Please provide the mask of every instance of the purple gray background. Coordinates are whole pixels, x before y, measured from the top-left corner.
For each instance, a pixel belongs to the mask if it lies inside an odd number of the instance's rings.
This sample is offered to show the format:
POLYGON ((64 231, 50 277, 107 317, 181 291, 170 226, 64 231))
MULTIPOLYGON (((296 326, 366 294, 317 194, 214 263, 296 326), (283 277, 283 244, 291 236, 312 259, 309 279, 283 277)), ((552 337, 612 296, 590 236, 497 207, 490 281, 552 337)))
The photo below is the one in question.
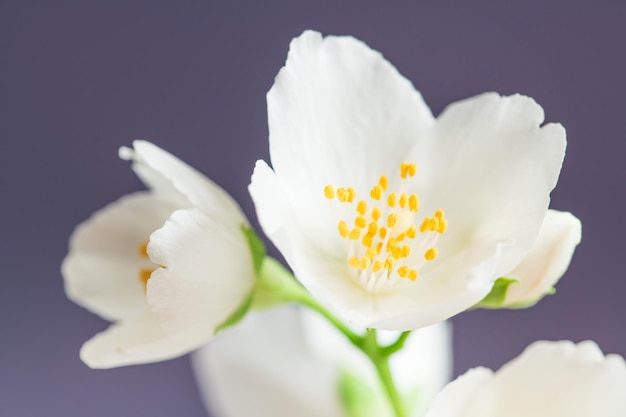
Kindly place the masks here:
POLYGON ((595 339, 605 351, 626 355, 624 249, 626 201, 624 197, 624 132, 626 85, 626 5, 620 1, 402 1, 334 1, 164 2, 6 1, 0 2, 0 120, 1 244, 2 286, 0 292, 0 416, 205 416, 186 358, 151 365, 103 371, 91 371, 78 360, 80 344, 107 325, 104 321, 69 302, 64 296, 59 268, 73 226, 120 195, 143 188, 124 161, 117 160, 117 148, 139 138, 151 140, 203 171, 236 197, 252 219, 255 215, 246 189, 255 159, 268 157, 265 95, 285 58, 290 39, 309 27, 327 34, 351 34, 379 50, 420 90, 436 115, 450 102, 490 90, 531 95, 544 107, 548 121, 562 122, 568 130, 569 146, 559 185, 552 195, 552 207, 573 212, 583 221, 583 241, 556 294, 532 309, 517 311, 473 311, 454 318, 457 374, 479 364, 497 368, 536 339, 595 339))

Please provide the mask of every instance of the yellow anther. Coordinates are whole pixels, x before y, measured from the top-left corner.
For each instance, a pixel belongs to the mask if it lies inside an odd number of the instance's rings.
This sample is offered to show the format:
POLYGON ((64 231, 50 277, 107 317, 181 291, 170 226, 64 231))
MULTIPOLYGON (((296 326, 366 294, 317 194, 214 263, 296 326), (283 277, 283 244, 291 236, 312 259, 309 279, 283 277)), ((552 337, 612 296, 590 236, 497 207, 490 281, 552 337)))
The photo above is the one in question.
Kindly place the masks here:
POLYGON ((405 179, 407 175, 407 173, 408 163, 404 162, 402 162, 400 168, 400 174, 402 179, 405 179))
POLYGON ((383 243, 384 242, 378 242, 376 246, 376 250, 379 255, 382 250, 383 244, 383 243))
POLYGON ((373 272, 377 272, 381 270, 383 266, 383 262, 381 261, 375 261, 373 264, 372 270, 373 272))
POLYGON ((381 239, 383 239, 385 238, 387 233, 387 229, 383 227, 382 226, 379 230, 379 235, 381 239))
POLYGON ((356 227, 363 228, 366 226, 367 222, 365 218, 366 217, 358 216, 360 217, 356 217, 354 221, 356 227))
POLYGON ((387 198, 387 203, 390 208, 394 208, 396 204, 397 200, 397 196, 395 192, 393 192, 389 194, 387 198))
POLYGON ((334 188, 330 185, 326 185, 324 189, 324 194, 327 199, 333 199, 335 195, 334 188))
POLYGON ((371 215, 373 220, 376 221, 381 217, 381 210, 378 208, 376 207, 372 209, 372 213, 371 215))
POLYGON ((371 222, 368 226, 368 230, 367 234, 371 236, 375 236, 378 230, 378 224, 374 222, 371 222))
POLYGON ((420 227, 420 232, 423 233, 427 231, 429 226, 428 227, 430 218, 426 217, 428 218, 425 218, 420 227))
POLYGON ((399 276, 403 278, 405 278, 409 275, 410 269, 407 265, 400 267, 397 271, 399 276))
POLYGON ((408 245, 404 245, 401 250, 401 254, 402 258, 407 258, 411 253, 411 247, 408 245))
POLYGON ((388 179, 386 175, 381 175, 379 180, 379 184, 384 192, 388 187, 388 179))
POLYGON ((414 163, 411 163, 407 164, 406 172, 407 176, 411 177, 415 176, 415 175, 417 171, 417 165, 414 163))
POLYGON ((418 277, 418 271, 414 270, 410 270, 409 272, 409 276, 408 277, 411 281, 415 281, 418 277))
POLYGON ((359 239, 361 233, 361 229, 358 228, 354 228, 349 232, 348 237, 351 240, 355 240, 359 239))
POLYGON ((371 198, 375 200, 380 200, 380 199, 382 195, 383 189, 381 186, 382 185, 377 185, 373 187, 370 193, 371 198))
POLYGON ((396 241, 394 238, 390 238, 387 243, 386 247, 386 251, 389 252, 393 252, 398 246, 396 241))
POLYGON ((440 219, 442 219, 444 217, 444 213, 443 210, 439 209, 435 212, 435 215, 434 216, 440 219))
POLYGON ((395 260, 399 260, 400 259, 402 254, 402 250, 398 247, 395 247, 392 252, 391 255, 395 260))
POLYGON ((405 208, 407 204, 408 197, 407 197, 406 193, 402 193, 399 199, 399 205, 401 208, 405 208))
POLYGON ((145 268, 141 268, 139 271, 139 280, 143 286, 145 292, 147 290, 147 286, 148 280, 149 280, 154 269, 145 268))
POLYGON ((424 256, 427 261, 431 261, 437 257, 438 253, 438 249, 436 248, 430 248, 425 252, 424 256))
POLYGON ((362 244, 364 247, 371 248, 373 240, 373 238, 371 235, 367 234, 362 238, 362 244))
POLYGON ((389 271, 391 271, 393 268, 395 264, 396 260, 390 257, 389 257, 385 260, 384 267, 385 269, 389 271))
POLYGON ((361 258, 359 263, 359 267, 361 270, 365 270, 368 269, 371 263, 371 261, 369 258, 365 257, 364 257, 362 258, 361 258))
POLYGON ((440 222, 438 230, 438 233, 442 234, 446 231, 448 226, 448 222, 447 219, 442 219, 440 222))
POLYGON ((149 259, 149 256, 147 252, 148 241, 145 241, 140 244, 138 248, 138 253, 141 258, 149 259))
POLYGON ((417 212, 419 209, 419 200, 417 195, 415 194, 411 194, 408 201, 409 207, 409 209, 413 212, 417 212))
POLYGON ((415 238, 416 236, 417 230, 416 232, 416 227, 414 224, 410 224, 412 225, 405 231, 407 237, 411 239, 415 238))
POLYGON ((338 229, 340 236, 344 238, 348 237, 349 231, 349 229, 347 224, 345 221, 341 220, 338 224, 338 229))
POLYGON ((363 200, 362 200, 358 203, 356 211, 362 216, 364 216, 366 212, 367 208, 367 203, 363 200))
POLYGON ((387 216, 387 221, 386 223, 388 228, 391 228, 395 226, 397 222, 398 214, 394 213, 392 213, 387 216))
POLYGON ((395 239, 399 242, 404 240, 406 236, 406 234, 404 233, 400 233, 402 234, 397 235, 395 239))
POLYGON ((355 257, 350 257, 348 261, 349 266, 353 268, 358 268, 360 264, 360 262, 359 258, 355 257))
POLYGON ((342 202, 342 203, 347 201, 349 194, 347 190, 345 188, 341 187, 336 190, 337 197, 340 202, 342 202))
POLYGON ((354 200, 356 196, 356 192, 353 187, 349 187, 347 190, 348 195, 347 198, 347 202, 352 203, 354 200))
POLYGON ((372 248, 369 248, 367 251, 365 256, 371 260, 373 260, 378 254, 376 250, 372 248))
POLYGON ((440 219, 437 217, 432 217, 429 225, 430 231, 438 231, 440 223, 440 219))

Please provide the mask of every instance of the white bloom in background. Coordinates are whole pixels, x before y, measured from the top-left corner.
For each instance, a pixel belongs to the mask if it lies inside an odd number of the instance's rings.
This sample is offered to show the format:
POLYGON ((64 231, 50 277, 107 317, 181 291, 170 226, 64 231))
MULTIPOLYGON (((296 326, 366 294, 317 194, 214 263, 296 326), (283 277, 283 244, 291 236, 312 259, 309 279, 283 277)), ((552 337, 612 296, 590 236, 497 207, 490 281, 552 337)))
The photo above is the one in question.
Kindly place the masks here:
POLYGON ((474 368, 451 383, 435 398, 426 415, 429 417, 623 417, 626 409, 626 365, 623 358, 617 355, 604 356, 596 344, 590 341, 583 342, 576 345, 571 342, 537 342, 528 347, 522 355, 507 364, 495 373, 485 368, 474 368))
MULTIPOLYGON (((192 355, 193 367, 205 405, 211 414, 222 417, 349 417, 355 415, 362 417, 391 417, 393 414, 370 362, 325 320, 314 314, 286 306, 249 314, 237 327, 227 329, 212 343, 192 355), (363 390, 352 405, 361 409, 357 414, 351 414, 344 408, 345 397, 356 394, 352 389, 363 390), (346 377, 360 381, 363 385, 351 386, 346 377)), ((431 397, 445 385, 451 373, 451 347, 449 327, 444 323, 414 333, 407 341, 405 347, 391 358, 391 365, 400 393, 413 405, 410 417, 423 416, 423 409, 431 397)))
POLYGON ((566 146, 565 131, 560 124, 544 124, 543 109, 530 98, 517 95, 504 98, 492 92, 452 104, 435 119, 419 93, 383 56, 352 37, 325 37, 315 32, 307 32, 292 41, 287 61, 267 96, 272 169, 264 161, 257 162, 250 189, 263 230, 281 251, 299 279, 312 294, 353 325, 388 330, 411 330, 439 322, 474 305, 489 293, 495 280, 514 270, 528 253, 537 237, 548 208, 549 195, 558 178, 566 146))
POLYGON ((133 168, 150 190, 125 196, 96 213, 76 229, 70 240, 70 250, 62 265, 66 293, 71 300, 114 323, 106 330, 85 343, 81 350, 81 359, 92 368, 105 368, 170 359, 195 349, 212 338, 214 329, 240 306, 252 288, 254 276, 251 254, 241 229, 247 222, 237 204, 220 188, 201 174, 173 156, 149 142, 135 140, 133 149, 121 148, 121 158, 133 160, 133 168))

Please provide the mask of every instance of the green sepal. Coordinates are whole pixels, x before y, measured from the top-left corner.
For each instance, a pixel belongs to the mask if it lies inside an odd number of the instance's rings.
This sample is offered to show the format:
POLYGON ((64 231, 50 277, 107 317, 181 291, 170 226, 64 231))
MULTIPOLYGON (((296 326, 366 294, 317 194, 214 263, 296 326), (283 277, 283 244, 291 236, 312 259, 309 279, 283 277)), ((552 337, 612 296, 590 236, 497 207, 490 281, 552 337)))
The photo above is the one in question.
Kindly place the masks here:
POLYGON ((246 315, 250 309, 255 296, 255 289, 253 288, 246 297, 244 301, 240 305, 227 319, 216 327, 214 331, 214 335, 225 329, 233 326, 240 322, 246 315))
POLYGON ((519 280, 512 278, 500 277, 495 282, 490 293, 474 306, 474 308, 479 308, 493 309, 506 308, 510 306, 504 306, 504 301, 505 303, 507 293, 510 285, 514 284, 519 283, 519 280))
POLYGON ((373 387, 361 378, 347 371, 342 371, 339 375, 338 387, 339 391, 339 397, 345 413, 346 417, 379 417, 387 414, 379 392, 373 387))
POLYGON ((248 244, 252 258, 254 271, 256 278, 253 287, 244 300, 234 312, 214 329, 214 335, 225 329, 233 326, 240 322, 246 315, 250 309, 256 296, 257 288, 259 285, 259 278, 266 253, 265 245, 253 229, 245 224, 242 224, 241 229, 248 244))
POLYGON ((269 308, 276 305, 288 302, 297 302, 305 298, 309 297, 308 292, 298 283, 289 270, 288 270, 276 260, 270 257, 266 257, 263 261, 255 290, 255 296, 253 302, 252 309, 259 310, 269 308))
POLYGON ((266 256, 266 250, 265 246, 263 242, 256 233, 252 227, 242 224, 241 228, 244 235, 246 239, 252 256, 253 264, 254 269, 257 276, 260 274, 263 262, 266 256))
POLYGON ((530 300, 526 301, 522 301, 505 306, 508 308, 515 309, 520 309, 527 308, 531 307, 535 305, 545 296, 549 295, 553 295, 556 293, 556 289, 554 287, 550 287, 543 295, 535 299, 530 300))

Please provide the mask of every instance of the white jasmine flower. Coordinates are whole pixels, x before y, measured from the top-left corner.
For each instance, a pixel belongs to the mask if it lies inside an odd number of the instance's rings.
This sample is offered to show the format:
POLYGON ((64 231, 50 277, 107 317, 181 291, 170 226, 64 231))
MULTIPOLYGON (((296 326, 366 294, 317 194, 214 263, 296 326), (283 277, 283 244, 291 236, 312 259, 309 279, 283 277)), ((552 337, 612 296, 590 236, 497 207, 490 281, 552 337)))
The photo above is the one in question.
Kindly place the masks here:
MULTIPOLYGON (((283 306, 274 309, 251 313, 235 327, 227 329, 211 344, 194 353, 192 362, 202 397, 210 414, 222 417, 350 417, 390 417, 394 415, 380 386, 374 369, 367 359, 325 320, 312 313, 283 306)), ((391 358, 391 368, 397 378, 398 389, 412 406, 411 417, 422 416, 424 407, 433 395, 445 385, 451 372, 451 352, 450 333, 447 324, 443 323, 416 332, 408 339, 404 348, 391 358)))
POLYGON ((485 368, 475 368, 449 384, 434 400, 426 415, 428 417, 590 417, 622 417, 626 408, 626 365, 623 358, 617 355, 604 356, 596 344, 590 341, 583 342, 576 345, 571 342, 537 342, 528 347, 520 356, 507 364, 495 373, 485 368))
POLYGON ((439 322, 476 304, 489 293, 495 280, 516 269, 537 237, 548 207, 550 193, 557 181, 565 151, 565 131, 560 124, 544 124, 543 109, 530 98, 518 95, 503 97, 491 92, 450 105, 435 119, 419 93, 383 56, 352 37, 323 37, 316 32, 306 32, 291 43, 288 57, 267 97, 272 168, 262 161, 257 162, 250 189, 263 230, 281 251, 304 286, 322 302, 355 326, 392 330, 411 330, 439 322))
POLYGON ((115 324, 85 343, 81 350, 81 359, 92 368, 105 368, 170 359, 195 349, 212 338, 215 328, 240 306, 252 288, 254 277, 251 254, 241 229, 247 222, 237 204, 220 188, 194 169, 153 144, 143 141, 134 141, 134 149, 121 148, 121 158, 133 160, 133 168, 150 190, 127 195, 96 213, 76 229, 70 240, 70 250, 62 265, 66 293, 71 300, 115 324))

